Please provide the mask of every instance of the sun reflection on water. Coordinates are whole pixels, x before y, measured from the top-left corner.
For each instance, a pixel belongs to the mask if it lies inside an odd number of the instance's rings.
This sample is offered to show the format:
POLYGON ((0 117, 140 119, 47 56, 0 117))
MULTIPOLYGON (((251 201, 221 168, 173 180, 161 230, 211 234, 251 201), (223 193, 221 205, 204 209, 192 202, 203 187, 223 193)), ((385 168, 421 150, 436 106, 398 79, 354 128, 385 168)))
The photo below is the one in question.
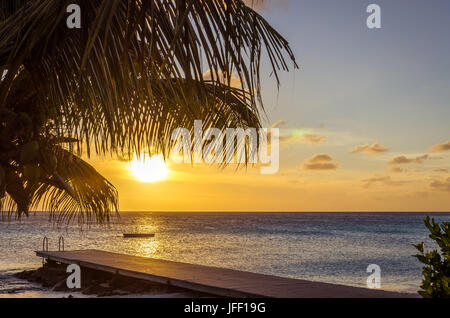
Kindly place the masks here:
POLYGON ((151 218, 138 218, 134 220, 133 225, 126 230, 131 233, 152 233, 156 236, 149 238, 130 238, 126 239, 128 247, 133 250, 139 255, 147 257, 151 257, 157 254, 158 249, 160 246, 160 241, 158 238, 158 226, 152 222, 151 223, 151 218))

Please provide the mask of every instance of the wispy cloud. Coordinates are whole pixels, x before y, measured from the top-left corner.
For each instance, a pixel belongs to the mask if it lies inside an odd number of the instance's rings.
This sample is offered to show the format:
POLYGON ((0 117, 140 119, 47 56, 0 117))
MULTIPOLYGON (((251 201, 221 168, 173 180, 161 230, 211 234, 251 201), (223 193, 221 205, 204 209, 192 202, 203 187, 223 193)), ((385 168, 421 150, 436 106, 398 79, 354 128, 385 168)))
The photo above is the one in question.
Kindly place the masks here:
POLYGON ((242 83, 240 79, 237 75, 233 74, 232 73, 229 79, 221 70, 217 70, 217 75, 216 73, 211 71, 212 70, 208 70, 203 74, 203 78, 206 80, 211 80, 218 81, 223 84, 228 85, 228 82, 231 87, 238 88, 242 88, 242 83))
POLYGON ((435 145, 430 147, 428 151, 432 153, 441 152, 449 151, 450 149, 450 141, 448 141, 443 143, 437 144, 435 145))
POLYGON ((276 121, 276 122, 272 124, 271 128, 280 128, 280 127, 285 125, 287 123, 283 120, 280 120, 276 121))
POLYGON ((430 158, 428 154, 424 154, 426 155, 419 156, 415 158, 408 158, 405 156, 404 155, 396 157, 389 161, 388 164, 396 165, 399 164, 423 164, 424 162, 424 160, 430 159, 430 158))
POLYGON ((307 134, 300 138, 300 141, 305 142, 309 144, 321 144, 329 137, 327 136, 320 136, 316 134, 312 133, 311 134, 307 134))
POLYGON ((262 11, 263 10, 267 10, 271 8, 272 7, 281 7, 286 8, 290 5, 290 0, 243 0, 245 4, 253 8, 253 9, 262 11))
POLYGON ((395 166, 393 168, 392 166, 389 170, 389 172, 397 173, 401 173, 406 171, 406 169, 403 169, 399 167, 395 166))
POLYGON ((447 191, 450 192, 450 177, 443 181, 441 181, 437 180, 430 183, 430 187, 435 190, 443 191, 447 191))
POLYGON ((433 172, 442 173, 447 173, 449 172, 448 169, 442 168, 438 168, 440 169, 433 169, 433 172))
POLYGON ((298 131, 295 131, 290 134, 281 136, 280 139, 282 142, 303 144, 316 145, 324 143, 326 139, 327 141, 328 136, 324 136, 318 135, 314 133, 298 133, 298 131))
POLYGON ((366 188, 370 187, 375 184, 379 184, 383 185, 394 186, 402 185, 408 182, 406 181, 393 181, 391 177, 389 176, 377 176, 376 174, 376 176, 366 179, 364 179, 361 181, 365 183, 364 187, 366 188))
POLYGON ((365 187, 369 187, 373 184, 381 183, 382 184, 391 184, 392 182, 392 181, 391 177, 387 176, 376 176, 374 177, 370 177, 372 178, 361 180, 365 183, 365 187))
MULTIPOLYGON (((280 142, 299 143, 305 143, 313 145, 318 144, 322 144, 329 136, 322 136, 315 133, 311 132, 307 129, 289 129, 286 134, 280 135, 280 142)), ((272 124, 271 128, 279 128, 287 124, 285 120, 279 120, 272 124)))
POLYGON ((330 155, 326 154, 317 154, 312 157, 307 159, 302 163, 301 168, 305 170, 335 170, 337 169, 339 164, 338 163, 334 163, 333 160, 330 155))
POLYGON ((362 153, 371 155, 375 155, 388 151, 388 148, 387 148, 379 143, 380 142, 375 142, 371 145, 367 144, 361 145, 357 145, 352 151, 352 153, 362 153))

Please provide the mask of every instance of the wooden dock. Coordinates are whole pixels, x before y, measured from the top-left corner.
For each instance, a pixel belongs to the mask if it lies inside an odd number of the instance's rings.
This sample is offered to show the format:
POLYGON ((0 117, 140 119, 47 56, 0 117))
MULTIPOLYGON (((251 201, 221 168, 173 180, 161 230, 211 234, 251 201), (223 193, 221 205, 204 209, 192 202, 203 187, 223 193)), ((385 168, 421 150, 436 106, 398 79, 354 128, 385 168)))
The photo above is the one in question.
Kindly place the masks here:
POLYGON ((77 264, 83 268, 89 268, 111 273, 117 273, 123 276, 145 280, 157 283, 168 284, 186 289, 223 297, 246 297, 257 298, 264 297, 287 298, 390 298, 417 297, 413 294, 408 294, 354 287, 273 276, 235 270, 176 262, 158 259, 119 254, 98 250, 58 251, 37 251, 36 255, 47 259, 65 264, 77 264))

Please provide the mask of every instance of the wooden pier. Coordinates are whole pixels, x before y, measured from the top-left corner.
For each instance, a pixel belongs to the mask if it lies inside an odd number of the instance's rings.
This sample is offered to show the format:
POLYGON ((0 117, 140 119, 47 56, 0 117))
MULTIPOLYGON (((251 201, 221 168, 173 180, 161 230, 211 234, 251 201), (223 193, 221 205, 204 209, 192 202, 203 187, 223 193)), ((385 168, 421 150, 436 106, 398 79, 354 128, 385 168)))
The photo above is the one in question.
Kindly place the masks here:
POLYGON ((264 297, 287 298, 391 298, 418 297, 413 294, 400 293, 347 286, 274 276, 221 268, 169 261, 165 260, 120 254, 97 250, 79 250, 75 251, 37 251, 36 255, 47 259, 65 264, 77 264, 82 268, 88 268, 158 283, 166 284, 222 297, 243 297, 260 298, 264 297))

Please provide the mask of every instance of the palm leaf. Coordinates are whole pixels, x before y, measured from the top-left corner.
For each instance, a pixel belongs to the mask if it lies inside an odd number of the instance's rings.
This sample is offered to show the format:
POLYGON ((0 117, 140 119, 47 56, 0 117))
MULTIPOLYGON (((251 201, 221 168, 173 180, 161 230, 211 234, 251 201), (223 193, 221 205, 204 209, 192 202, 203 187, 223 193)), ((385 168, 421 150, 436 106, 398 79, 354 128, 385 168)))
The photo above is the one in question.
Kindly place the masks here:
POLYGON ((37 182, 31 185, 14 171, 8 170, 7 196, 0 200, 0 209, 3 217, 11 218, 14 213, 20 219, 23 213, 28 215, 28 210, 40 208, 51 213, 51 218, 56 224, 69 223, 76 218, 79 224, 102 223, 108 223, 112 216, 117 215, 118 209, 118 194, 114 186, 103 177, 91 166, 80 158, 59 146, 43 142, 40 149, 45 155, 40 158, 39 167, 43 173, 37 182), (48 156, 54 156, 58 166, 52 168, 48 160, 48 156))
POLYGON ((182 127, 192 130, 195 119, 202 119, 205 127, 260 127, 263 106, 260 91, 260 69, 262 52, 266 52, 278 84, 278 70, 288 70, 287 59, 297 67, 288 43, 258 14, 239 0, 60 0, 13 0, 8 4, 0 3, 0 167, 3 172, 0 182, 0 209, 10 217, 15 210, 19 218, 31 208, 42 207, 52 212, 53 221, 63 222, 78 218, 79 222, 107 222, 113 212, 117 212, 117 193, 114 187, 92 167, 74 154, 83 154, 83 147, 90 154, 92 148, 96 153, 139 154, 144 150, 167 153, 172 146, 171 133, 175 128, 182 127), (66 6, 76 2, 83 8, 82 30, 69 30, 66 26, 66 6), (23 156, 24 149, 36 142, 45 153, 35 160, 33 156, 23 156), (235 76, 241 85, 238 89, 231 84, 235 76))
MULTIPOLYGON (((210 122, 227 123, 230 118, 229 114, 220 112, 213 102, 203 102, 211 99, 211 94, 222 94, 224 85, 231 89, 230 81, 233 75, 242 83, 240 100, 245 100, 245 109, 241 106, 241 113, 235 112, 233 116, 242 116, 241 122, 251 117, 250 112, 257 114, 262 103, 260 96, 260 59, 264 46, 276 78, 279 69, 288 70, 285 54, 296 63, 287 42, 258 14, 239 0, 204 0, 200 1, 160 0, 142 1, 110 0, 85 0, 75 1, 83 8, 82 30, 69 30, 65 25, 65 7, 70 1, 37 0, 28 2, 0 26, 0 71, 8 70, 6 77, 0 84, 0 109, 7 106, 8 95, 12 86, 17 84, 19 71, 25 69, 31 74, 41 102, 55 106, 53 118, 58 135, 75 138, 88 148, 94 147, 97 152, 106 153, 115 148, 132 153, 144 148, 155 148, 153 141, 169 137, 169 126, 161 125, 160 135, 154 135, 154 124, 143 125, 148 130, 134 125, 145 120, 156 122, 156 117, 175 126, 187 127, 186 118, 202 119, 201 115, 209 114, 210 122), (176 104, 185 115, 174 116, 168 113, 173 107, 155 110, 151 108, 168 100, 177 100, 176 104), (207 82, 202 75, 209 69, 212 78, 207 82)), ((250 125, 259 126, 259 121, 251 121, 250 125)))
MULTIPOLYGON (((100 223, 107 222, 111 213, 117 212, 117 194, 113 186, 90 166, 68 150, 62 148, 59 144, 69 145, 80 142, 75 139, 56 136, 50 124, 42 132, 34 131, 34 138, 39 138, 39 155, 37 161, 31 160, 39 167, 41 177, 36 185, 30 188, 23 176, 24 168, 29 160, 23 162, 20 154, 26 141, 19 141, 28 138, 18 119, 27 112, 34 123, 38 122, 37 115, 40 109, 51 109, 52 105, 39 104, 35 98, 36 92, 23 89, 30 86, 28 72, 23 70, 18 77, 22 85, 14 86, 8 97, 10 109, 10 115, 5 122, 5 128, 1 129, 3 139, 0 147, 5 147, 8 140, 18 140, 10 144, 12 151, 0 158, 0 162, 6 162, 15 179, 7 181, 8 186, 7 191, 9 195, 0 206, 0 210, 6 210, 9 218, 15 210, 19 218, 31 209, 42 208, 52 212, 52 219, 58 223, 71 221, 76 218, 81 224, 94 220, 100 223)), ((144 138, 146 130, 152 131, 153 140, 147 141, 141 139, 129 140, 132 133, 127 134, 117 141, 122 150, 127 142, 140 145, 151 144, 156 146, 150 151, 170 150, 175 140, 162 138, 178 126, 182 122, 184 127, 193 130, 193 123, 196 118, 204 118, 205 124, 221 127, 239 127, 250 126, 259 122, 258 115, 251 111, 248 94, 240 89, 212 82, 197 83, 198 88, 210 93, 200 104, 209 105, 224 116, 218 117, 211 115, 208 107, 193 108, 191 112, 186 110, 189 106, 178 99, 178 94, 165 90, 166 81, 160 80, 149 83, 155 86, 154 90, 162 89, 162 99, 152 99, 153 104, 144 103, 138 108, 132 108, 132 122, 122 124, 135 130, 137 138, 144 138)), ((96 130, 100 131, 109 128, 106 124, 103 128, 104 118, 98 118, 96 130)), ((121 155, 131 159, 129 153, 121 155)))

